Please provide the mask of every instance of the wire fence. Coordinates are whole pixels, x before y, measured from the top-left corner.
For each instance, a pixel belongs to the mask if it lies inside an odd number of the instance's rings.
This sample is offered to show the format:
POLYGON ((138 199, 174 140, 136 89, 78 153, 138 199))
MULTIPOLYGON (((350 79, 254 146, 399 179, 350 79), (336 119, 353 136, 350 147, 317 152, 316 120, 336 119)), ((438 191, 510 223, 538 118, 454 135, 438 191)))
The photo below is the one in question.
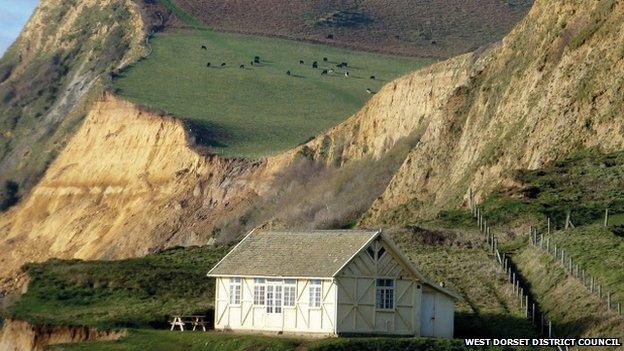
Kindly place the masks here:
POLYGON ((569 256, 563 248, 557 246, 557 244, 551 244, 549 236, 541 234, 536 228, 530 228, 530 241, 531 245, 554 258, 555 261, 560 263, 567 275, 580 281, 590 294, 595 294, 607 305, 607 309, 616 313, 622 317, 622 302, 613 300, 614 293, 605 289, 605 285, 600 281, 590 274, 580 265, 575 262, 573 258, 569 256))
POLYGON ((515 298, 527 319, 534 325, 541 335, 550 338, 554 336, 552 322, 541 309, 539 304, 531 293, 527 282, 511 259, 509 258, 507 253, 502 253, 499 249, 499 238, 492 232, 492 228, 488 224, 482 209, 475 203, 472 192, 470 190, 469 205, 473 217, 476 221, 480 231, 483 234, 485 243, 488 251, 498 263, 500 267, 505 273, 515 298))
MULTIPOLYGON (((512 290, 520 306, 524 311, 525 317, 531 321, 543 336, 550 338, 554 337, 553 325, 546 313, 542 311, 539 304, 531 293, 529 285, 507 253, 499 251, 499 240, 488 223, 483 210, 475 203, 473 191, 469 188, 469 207, 480 231, 483 235, 487 249, 505 272, 508 281, 512 286, 512 290)), ((544 253, 550 255, 563 266, 564 270, 568 276, 578 279, 590 294, 595 294, 605 302, 608 310, 622 317, 622 301, 614 301, 612 291, 604 290, 604 284, 591 275, 571 258, 562 248, 550 243, 551 219, 547 218, 546 229, 547 235, 539 232, 537 228, 531 226, 529 232, 530 244, 544 253)), ((574 228, 569 210, 566 214, 564 229, 574 228)), ((609 223, 609 208, 604 211, 604 226, 607 227, 609 223)))

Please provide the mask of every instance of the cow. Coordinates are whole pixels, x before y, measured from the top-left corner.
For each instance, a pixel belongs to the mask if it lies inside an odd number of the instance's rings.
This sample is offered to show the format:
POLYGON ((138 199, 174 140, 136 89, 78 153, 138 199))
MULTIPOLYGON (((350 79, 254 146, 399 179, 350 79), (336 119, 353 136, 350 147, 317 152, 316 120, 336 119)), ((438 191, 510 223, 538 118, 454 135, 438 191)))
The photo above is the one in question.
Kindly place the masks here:
POLYGON ((244 69, 245 67, 242 63, 239 67, 240 69, 244 69))
POLYGON ((328 71, 327 69, 326 69, 322 71, 321 74, 322 75, 327 75, 328 71))
POLYGON ((291 71, 289 70, 285 72, 287 73, 286 74, 289 76, 291 75, 291 71))
POLYGON ((250 64, 252 66, 254 66, 254 61, 251 61, 250 64))
POLYGON ((371 80, 375 80, 377 78, 373 75, 371 75, 370 78, 371 80))
POLYGON ((223 63, 222 62, 220 66, 222 67, 225 67, 226 65, 226 63, 224 62, 223 63))
POLYGON ((343 62, 341 63, 343 67, 348 67, 348 63, 347 62, 343 62))
POLYGON ((368 94, 373 94, 373 91, 369 88, 367 88, 366 91, 368 94))
POLYGON ((304 61, 303 60, 299 60, 299 64, 302 65, 304 64, 304 61))
POLYGON ((207 62, 206 67, 210 67, 211 65, 211 63, 209 62, 207 62))
POLYGON ((328 58, 327 57, 323 57, 323 61, 326 62, 328 61, 328 58))
POLYGON ((201 45, 201 49, 206 50, 207 50, 207 47, 205 45, 201 45))
POLYGON ((318 62, 316 61, 314 61, 312 65, 312 68, 318 68, 318 62))
POLYGON ((333 34, 330 34, 325 37, 328 39, 334 39, 334 38, 333 34))
POLYGON ((349 76, 349 72, 348 71, 344 73, 344 76, 348 78, 349 76))
POLYGON ((260 63, 260 58, 259 56, 255 56, 253 62, 256 63, 260 63))

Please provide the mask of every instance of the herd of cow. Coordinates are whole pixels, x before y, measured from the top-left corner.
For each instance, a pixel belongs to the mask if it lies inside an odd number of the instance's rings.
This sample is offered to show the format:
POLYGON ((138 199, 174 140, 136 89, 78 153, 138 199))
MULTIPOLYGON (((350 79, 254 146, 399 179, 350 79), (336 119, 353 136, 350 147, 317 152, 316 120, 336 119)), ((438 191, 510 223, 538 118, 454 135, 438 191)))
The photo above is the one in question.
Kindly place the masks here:
MULTIPOLYGON (((335 65, 337 68, 345 70, 343 74, 346 78, 350 78, 350 74, 348 70, 348 62, 341 62, 335 65)), ((322 69, 320 74, 323 76, 330 74, 334 74, 335 70, 332 68, 327 69, 322 69)), ((251 66, 257 65, 261 63, 259 56, 255 56, 252 61, 249 62, 251 66)), ((318 61, 314 61, 312 64, 312 69, 318 69, 319 65, 318 61)), ((374 94, 374 91, 367 87, 366 92, 369 94, 374 94)), ((305 65, 305 60, 299 60, 299 65, 305 65)), ((291 76, 292 72, 290 70, 286 70, 286 75, 291 76)), ((225 61, 220 64, 220 67, 224 67, 227 65, 225 61)), ((245 69, 245 65, 240 63, 239 68, 241 69, 245 69)), ((376 76, 372 75, 368 78, 375 81, 376 76)), ((208 50, 206 45, 202 45, 201 48, 203 50, 208 50)), ((328 57, 323 57, 323 62, 328 62, 328 57)), ((211 62, 207 62, 206 67, 211 67, 211 62)))

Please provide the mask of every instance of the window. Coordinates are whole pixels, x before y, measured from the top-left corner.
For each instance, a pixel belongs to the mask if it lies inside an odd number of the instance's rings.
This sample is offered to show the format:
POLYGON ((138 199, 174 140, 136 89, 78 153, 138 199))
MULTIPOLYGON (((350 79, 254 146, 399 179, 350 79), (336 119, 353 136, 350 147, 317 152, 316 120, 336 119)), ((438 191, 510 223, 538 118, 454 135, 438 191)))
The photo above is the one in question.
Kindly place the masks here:
POLYGON ((296 296, 296 280, 292 279, 285 279, 284 282, 284 300, 283 305, 286 306, 290 307, 295 306, 296 296))
POLYGON ((320 307, 321 303, 321 281, 319 280, 311 280, 310 282, 309 293, 309 306, 312 307, 320 307))
POLYGON ((378 248, 376 252, 372 246, 371 244, 366 250, 366 251, 371 258, 371 259, 376 260, 380 260, 386 251, 384 247, 379 245, 377 246, 378 248))
POLYGON ((394 309, 394 279, 377 279, 376 284, 376 309, 394 309))
POLYGON ((234 304, 236 305, 241 303, 241 278, 231 278, 230 281, 230 304, 234 304))
POLYGON ((266 283, 265 279, 256 278, 255 280, 254 278, 254 305, 263 306, 265 305, 265 301, 266 283))
POLYGON ((282 296, 282 285, 283 281, 281 280, 269 279, 271 280, 267 280, 266 289, 266 313, 282 313, 282 305, 283 301, 282 296))

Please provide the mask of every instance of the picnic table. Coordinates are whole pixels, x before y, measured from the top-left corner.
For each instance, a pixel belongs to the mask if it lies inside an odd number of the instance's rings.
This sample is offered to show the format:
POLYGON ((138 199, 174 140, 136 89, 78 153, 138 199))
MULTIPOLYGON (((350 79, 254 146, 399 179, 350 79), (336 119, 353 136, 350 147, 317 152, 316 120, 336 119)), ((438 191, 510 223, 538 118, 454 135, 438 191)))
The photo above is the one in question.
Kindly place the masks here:
POLYGON ((189 316, 175 315, 173 318, 172 322, 170 322, 171 326, 171 332, 176 328, 174 327, 179 327, 180 331, 184 331, 187 324, 191 325, 193 326, 192 330, 195 331, 197 327, 201 327, 203 331, 206 331, 206 324, 205 317, 200 315, 193 315, 189 316))

